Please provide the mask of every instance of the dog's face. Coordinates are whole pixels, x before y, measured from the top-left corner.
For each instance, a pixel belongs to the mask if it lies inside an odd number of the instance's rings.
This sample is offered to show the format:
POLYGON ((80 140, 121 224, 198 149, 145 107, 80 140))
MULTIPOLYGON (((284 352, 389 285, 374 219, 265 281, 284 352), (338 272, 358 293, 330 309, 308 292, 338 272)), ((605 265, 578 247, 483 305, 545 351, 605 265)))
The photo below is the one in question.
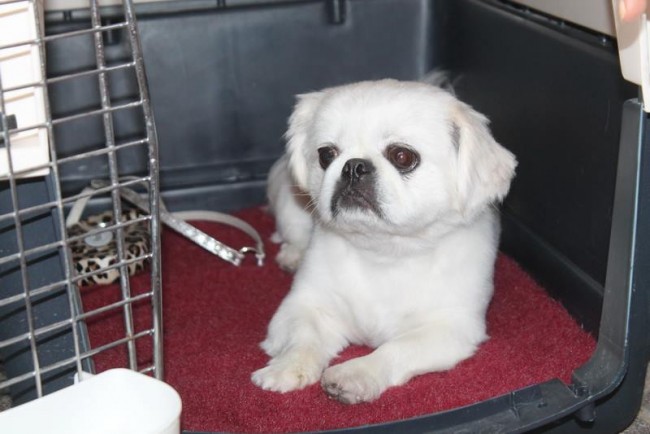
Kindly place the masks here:
POLYGON ((495 142, 488 129, 486 119, 446 91, 426 84, 384 80, 373 82, 363 82, 300 96, 290 121, 287 136, 291 170, 298 185, 311 194, 319 219, 329 226, 355 231, 385 231, 391 233, 411 233, 439 221, 454 221, 470 219, 493 202, 502 199, 507 193, 516 163, 512 154, 495 142))

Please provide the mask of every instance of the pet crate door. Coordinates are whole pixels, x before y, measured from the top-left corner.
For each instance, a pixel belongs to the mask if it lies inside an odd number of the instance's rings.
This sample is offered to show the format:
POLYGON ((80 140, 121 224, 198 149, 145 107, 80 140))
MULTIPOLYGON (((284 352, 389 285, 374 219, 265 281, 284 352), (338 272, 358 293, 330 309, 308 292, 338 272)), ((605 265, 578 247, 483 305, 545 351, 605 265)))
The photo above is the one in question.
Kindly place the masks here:
POLYGON ((40 13, 41 2, 20 1, 0 4, 0 81, 0 178, 7 177, 11 171, 15 177, 29 177, 46 174, 49 170, 46 166, 49 160, 47 132, 45 128, 45 114, 43 86, 45 86, 38 44, 41 32, 37 29, 35 13, 40 13), (11 155, 11 168, 9 164, 9 155, 11 155))

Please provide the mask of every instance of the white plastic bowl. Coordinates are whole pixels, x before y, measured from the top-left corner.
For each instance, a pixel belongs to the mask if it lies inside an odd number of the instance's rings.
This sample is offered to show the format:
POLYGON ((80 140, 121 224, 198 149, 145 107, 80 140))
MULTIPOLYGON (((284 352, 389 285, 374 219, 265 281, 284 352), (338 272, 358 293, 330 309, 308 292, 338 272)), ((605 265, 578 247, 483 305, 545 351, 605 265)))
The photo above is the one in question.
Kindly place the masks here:
POLYGON ((151 377, 126 369, 112 369, 34 401, 0 413, 0 433, 23 434, 47 433, 52 434, 180 434, 181 399, 176 391, 170 386, 151 377))

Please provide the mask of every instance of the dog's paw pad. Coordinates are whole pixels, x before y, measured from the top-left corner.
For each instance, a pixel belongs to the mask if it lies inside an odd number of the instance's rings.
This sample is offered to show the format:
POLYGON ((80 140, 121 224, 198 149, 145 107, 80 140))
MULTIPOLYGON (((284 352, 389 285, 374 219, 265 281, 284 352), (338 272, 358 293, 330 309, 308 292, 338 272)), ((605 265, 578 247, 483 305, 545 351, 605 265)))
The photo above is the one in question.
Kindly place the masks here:
POLYGON ((370 373, 358 367, 348 365, 344 363, 326 369, 321 379, 321 385, 326 394, 330 397, 346 404, 355 404, 365 402, 373 401, 382 393, 385 388, 381 386, 379 381, 370 373))
POLYGON ((359 403, 363 401, 361 397, 362 396, 350 394, 341 386, 337 383, 321 383, 322 387, 325 392, 331 399, 335 399, 345 404, 354 404, 359 403))
POLYGON ((254 384, 265 390, 273 391, 283 393, 295 390, 301 389, 318 381, 320 374, 318 370, 297 364, 277 363, 279 364, 271 364, 254 372, 251 377, 254 384))

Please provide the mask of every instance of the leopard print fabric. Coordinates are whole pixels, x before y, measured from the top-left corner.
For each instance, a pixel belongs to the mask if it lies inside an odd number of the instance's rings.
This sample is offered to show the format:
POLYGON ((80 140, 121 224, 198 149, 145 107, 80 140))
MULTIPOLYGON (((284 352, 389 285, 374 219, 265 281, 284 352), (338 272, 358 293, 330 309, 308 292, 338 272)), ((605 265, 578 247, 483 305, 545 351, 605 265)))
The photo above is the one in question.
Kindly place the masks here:
MULTIPOLYGON (((117 281, 120 276, 119 268, 107 268, 118 263, 116 231, 109 231, 94 236, 82 237, 70 243, 70 248, 76 273, 83 277, 76 283, 83 287, 98 284, 106 285, 117 281)), ((150 251, 150 234, 148 221, 136 222, 123 227, 125 242, 126 260, 141 258, 127 265, 129 276, 145 268, 145 257, 150 251)), ((109 211, 85 219, 68 228, 68 237, 82 236, 92 230, 114 224, 113 213, 109 211)), ((122 221, 125 222, 139 218, 146 214, 134 209, 122 213, 122 221)))

